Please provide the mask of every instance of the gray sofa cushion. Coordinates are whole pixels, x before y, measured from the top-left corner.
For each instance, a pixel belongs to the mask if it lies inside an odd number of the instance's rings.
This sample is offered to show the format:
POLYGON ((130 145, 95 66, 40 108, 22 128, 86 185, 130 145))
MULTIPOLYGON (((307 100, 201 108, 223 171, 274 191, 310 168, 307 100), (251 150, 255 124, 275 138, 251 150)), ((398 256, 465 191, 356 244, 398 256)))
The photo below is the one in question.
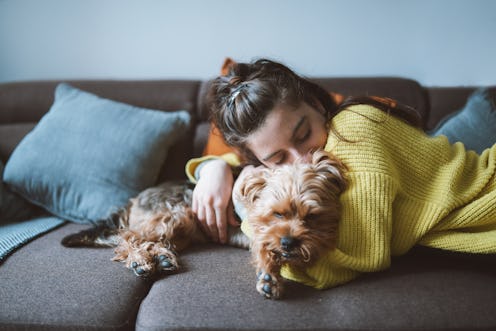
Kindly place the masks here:
POLYGON ((68 249, 59 244, 63 236, 80 230, 88 226, 69 224, 37 239, 17 251, 4 261, 1 267, 0 278, 0 329, 59 330, 133 330, 137 311, 140 303, 149 290, 151 283, 137 278, 119 263, 110 261, 113 255, 112 249, 84 248, 68 249))
POLYGON ((452 254, 423 248, 418 248, 407 256, 395 259, 392 268, 385 272, 367 275, 347 285, 323 291, 316 290, 292 283, 288 286, 285 298, 279 302, 263 299, 255 290, 255 273, 249 262, 249 252, 237 249, 210 245, 193 249, 184 255, 185 272, 164 278, 156 282, 143 302, 138 313, 136 329, 141 331, 158 330, 323 330, 411 330, 415 329, 432 330, 485 330, 496 329, 496 316, 493 303, 496 299, 495 256, 473 256, 452 254))

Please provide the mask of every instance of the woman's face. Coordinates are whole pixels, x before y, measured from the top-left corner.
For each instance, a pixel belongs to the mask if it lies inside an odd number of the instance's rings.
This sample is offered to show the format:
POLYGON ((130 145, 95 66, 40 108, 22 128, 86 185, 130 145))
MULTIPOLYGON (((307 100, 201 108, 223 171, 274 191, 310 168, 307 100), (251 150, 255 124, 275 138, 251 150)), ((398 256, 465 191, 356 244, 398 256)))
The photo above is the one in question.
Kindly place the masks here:
POLYGON ((262 126, 247 137, 247 146, 259 160, 263 164, 268 167, 273 167, 283 164, 292 163, 299 158, 310 161, 309 152, 317 148, 324 148, 327 138, 327 130, 324 116, 306 103, 302 103, 296 108, 289 107, 285 105, 276 106, 268 115, 262 126))

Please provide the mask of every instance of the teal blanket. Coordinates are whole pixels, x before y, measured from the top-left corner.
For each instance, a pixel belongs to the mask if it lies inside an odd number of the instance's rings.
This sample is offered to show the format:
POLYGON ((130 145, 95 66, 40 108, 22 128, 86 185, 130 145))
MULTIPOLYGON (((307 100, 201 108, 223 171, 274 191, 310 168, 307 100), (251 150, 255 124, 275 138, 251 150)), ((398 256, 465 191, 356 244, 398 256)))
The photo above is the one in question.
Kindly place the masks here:
POLYGON ((0 263, 12 252, 19 247, 40 235, 45 233, 66 222, 58 217, 46 216, 48 217, 41 217, 26 221, 0 225, 0 263))

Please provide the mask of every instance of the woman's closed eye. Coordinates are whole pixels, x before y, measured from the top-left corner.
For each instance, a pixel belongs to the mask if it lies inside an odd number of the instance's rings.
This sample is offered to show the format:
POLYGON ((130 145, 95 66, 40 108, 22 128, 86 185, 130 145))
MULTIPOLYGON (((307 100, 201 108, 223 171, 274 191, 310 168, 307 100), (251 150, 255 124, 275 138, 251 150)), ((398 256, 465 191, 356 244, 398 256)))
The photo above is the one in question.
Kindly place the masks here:
POLYGON ((281 165, 285 163, 287 158, 286 153, 281 152, 277 157, 277 158, 274 162, 275 165, 281 165))
POLYGON ((295 137, 295 143, 297 144, 301 144, 303 143, 311 137, 312 131, 309 127, 301 136, 297 137, 295 137))

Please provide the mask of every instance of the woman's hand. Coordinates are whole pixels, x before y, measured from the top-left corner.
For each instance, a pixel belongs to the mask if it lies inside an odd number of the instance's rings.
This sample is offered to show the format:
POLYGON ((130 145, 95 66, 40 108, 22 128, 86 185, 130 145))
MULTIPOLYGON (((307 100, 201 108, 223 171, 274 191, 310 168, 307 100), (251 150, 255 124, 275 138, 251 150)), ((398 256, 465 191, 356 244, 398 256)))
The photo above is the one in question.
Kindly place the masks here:
POLYGON ((233 185, 233 174, 229 165, 224 160, 218 159, 207 161, 200 171, 199 179, 193 191, 192 204, 192 208, 195 213, 202 228, 207 235, 209 235, 214 242, 227 243, 227 223, 235 226, 239 225, 234 217, 231 196, 233 185))

